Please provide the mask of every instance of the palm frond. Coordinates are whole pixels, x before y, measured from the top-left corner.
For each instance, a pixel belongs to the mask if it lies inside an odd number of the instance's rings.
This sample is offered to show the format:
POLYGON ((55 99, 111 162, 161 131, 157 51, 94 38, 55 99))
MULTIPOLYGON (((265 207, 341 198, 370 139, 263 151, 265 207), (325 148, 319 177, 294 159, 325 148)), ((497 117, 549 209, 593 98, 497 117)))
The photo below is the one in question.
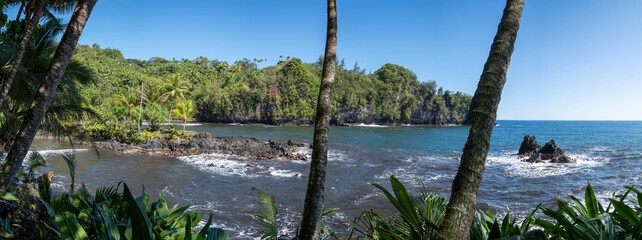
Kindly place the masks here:
POLYGON ((278 233, 276 219, 276 215, 279 213, 275 205, 274 196, 258 189, 254 188, 256 192, 255 197, 258 204, 258 207, 256 211, 255 216, 259 218, 259 225, 263 228, 259 233, 262 239, 267 239, 278 240, 278 233))
POLYGON ((46 162, 44 158, 41 154, 36 151, 32 151, 31 153, 26 160, 27 168, 29 171, 29 175, 32 179, 34 176, 33 171, 37 168, 46 166, 46 162))

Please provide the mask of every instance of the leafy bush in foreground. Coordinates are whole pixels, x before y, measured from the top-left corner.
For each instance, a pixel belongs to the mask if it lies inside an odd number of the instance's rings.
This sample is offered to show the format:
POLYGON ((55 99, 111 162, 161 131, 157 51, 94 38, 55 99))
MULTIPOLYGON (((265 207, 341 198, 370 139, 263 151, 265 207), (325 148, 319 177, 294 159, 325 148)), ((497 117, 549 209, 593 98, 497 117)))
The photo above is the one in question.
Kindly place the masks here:
POLYGON ((98 189, 94 195, 89 194, 84 187, 74 194, 64 193, 53 198, 45 197, 40 200, 46 210, 48 217, 44 220, 46 225, 51 226, 50 230, 55 233, 56 237, 62 239, 182 239, 196 239, 200 240, 211 239, 226 239, 227 231, 210 227, 212 220, 211 214, 206 224, 198 234, 192 235, 194 228, 200 221, 205 213, 185 212, 188 206, 169 208, 161 193, 157 202, 152 202, 144 188, 141 196, 134 198, 127 185, 123 183, 123 191, 118 193, 118 186, 109 188, 98 189))
MULTIPOLYGON (((584 203, 575 196, 569 195, 572 205, 556 198, 558 210, 536 207, 530 215, 523 220, 521 224, 517 224, 515 219, 510 220, 510 212, 501 220, 492 215, 477 211, 470 230, 470 239, 524 239, 535 240, 558 239, 642 239, 642 191, 632 187, 624 187, 629 190, 615 199, 609 199, 609 205, 605 208, 597 200, 591 185, 587 184, 584 203), (540 217, 533 217, 539 209, 544 216, 540 217), (628 197, 631 192, 635 193, 636 197, 628 197)), ((445 199, 434 194, 423 191, 420 196, 410 196, 405 187, 395 178, 391 175, 391 184, 394 195, 380 185, 373 184, 383 192, 397 211, 396 215, 387 215, 378 210, 368 209, 354 219, 354 226, 349 238, 366 239, 434 239, 445 214, 446 203, 445 199)))

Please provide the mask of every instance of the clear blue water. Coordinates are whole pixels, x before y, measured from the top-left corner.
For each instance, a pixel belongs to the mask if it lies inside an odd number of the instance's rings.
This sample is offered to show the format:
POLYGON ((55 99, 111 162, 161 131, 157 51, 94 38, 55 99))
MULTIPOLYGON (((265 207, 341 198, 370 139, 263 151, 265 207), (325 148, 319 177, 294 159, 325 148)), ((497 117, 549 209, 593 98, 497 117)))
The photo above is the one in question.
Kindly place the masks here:
MULTIPOLYGON (((508 206, 516 216, 523 216, 540 203, 553 207, 553 198, 562 198, 569 194, 582 195, 587 181, 591 182, 597 194, 603 201, 625 185, 640 185, 642 168, 642 122, 570 121, 498 121, 499 125, 494 129, 490 152, 478 198, 478 208, 502 214, 508 206), (535 135, 541 145, 553 138, 572 157, 579 161, 573 164, 524 163, 518 160, 516 154, 524 135, 535 135)), ((154 195, 161 193, 172 203, 192 204, 193 208, 214 213, 216 226, 230 229, 234 238, 256 237, 258 229, 252 215, 255 210, 252 187, 274 193, 280 213, 279 222, 284 231, 291 232, 299 219, 307 182, 308 162, 279 160, 260 160, 213 154, 177 158, 153 156, 144 154, 127 154, 102 151, 100 159, 95 153, 85 150, 76 153, 78 160, 77 181, 85 183, 91 189, 107 185, 113 185, 122 179, 138 190, 142 184, 154 195)), ((326 192, 327 206, 342 209, 326 220, 335 231, 344 234, 350 229, 352 219, 364 209, 373 206, 388 210, 392 208, 382 194, 370 184, 377 183, 388 186, 389 175, 395 175, 413 191, 417 191, 423 183, 427 189, 447 197, 459 163, 459 158, 468 134, 468 126, 452 127, 332 127, 330 131, 330 148, 326 192)), ((260 139, 293 140, 310 143, 313 131, 312 127, 293 127, 212 125, 188 126, 190 130, 210 132, 213 136, 246 136, 260 139)), ((63 190, 69 180, 65 163, 56 155, 62 151, 45 151, 49 164, 46 170, 56 172, 56 189, 63 190)), ((36 143, 33 149, 53 149, 68 148, 62 143, 44 141, 36 143)))

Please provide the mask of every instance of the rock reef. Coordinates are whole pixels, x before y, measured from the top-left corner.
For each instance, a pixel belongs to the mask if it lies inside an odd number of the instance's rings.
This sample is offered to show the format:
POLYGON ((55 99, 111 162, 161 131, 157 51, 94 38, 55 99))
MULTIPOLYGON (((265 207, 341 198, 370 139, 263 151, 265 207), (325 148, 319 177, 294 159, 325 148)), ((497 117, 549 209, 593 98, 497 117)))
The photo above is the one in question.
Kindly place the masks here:
POLYGON ((538 144, 537 144, 535 136, 526 135, 523 140, 519 149, 518 154, 519 154, 518 158, 528 158, 521 161, 534 163, 543 162, 547 160, 551 163, 575 163, 575 160, 567 156, 563 150, 557 146, 555 139, 548 142, 542 147, 538 144))
POLYGON ((307 160, 307 156, 298 152, 298 148, 306 145, 292 141, 282 142, 271 140, 267 142, 261 141, 255 138, 241 137, 213 137, 208 133, 198 133, 188 138, 169 139, 159 138, 155 138, 137 143, 123 143, 116 141, 94 141, 94 146, 100 149, 105 149, 123 152, 138 152, 172 156, 180 156, 211 153, 217 153, 230 154, 261 159, 271 159, 282 158, 290 160, 307 160))

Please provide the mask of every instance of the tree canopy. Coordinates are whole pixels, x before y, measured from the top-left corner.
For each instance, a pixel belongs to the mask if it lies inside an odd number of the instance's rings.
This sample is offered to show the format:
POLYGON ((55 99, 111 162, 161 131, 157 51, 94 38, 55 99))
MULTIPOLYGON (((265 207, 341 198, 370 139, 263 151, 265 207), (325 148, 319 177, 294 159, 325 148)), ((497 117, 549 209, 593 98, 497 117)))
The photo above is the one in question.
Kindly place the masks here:
MULTIPOLYGON (((321 61, 314 63, 305 63, 296 58, 279 61, 276 65, 259 68, 257 64, 264 59, 242 59, 232 63, 200 57, 194 59, 168 60, 157 56, 148 60, 126 59, 118 49, 103 49, 95 43, 93 46, 83 45, 78 47, 74 56, 75 60, 94 70, 99 79, 96 86, 84 88, 82 94, 94 109, 105 115, 122 115, 122 103, 104 100, 126 95, 144 81, 147 89, 146 97, 158 100, 164 106, 170 108, 173 97, 169 97, 164 84, 180 78, 182 86, 173 86, 184 90, 178 97, 193 101, 199 113, 194 116, 200 121, 227 123, 232 122, 278 124, 309 124, 313 122, 321 75, 321 61)), ((438 125, 463 123, 470 101, 470 96, 459 92, 443 91, 434 81, 420 82, 412 71, 402 66, 388 63, 372 73, 368 73, 356 64, 349 70, 342 61, 337 65, 335 87, 331 112, 332 124, 369 123, 386 124, 417 124, 438 125)))

